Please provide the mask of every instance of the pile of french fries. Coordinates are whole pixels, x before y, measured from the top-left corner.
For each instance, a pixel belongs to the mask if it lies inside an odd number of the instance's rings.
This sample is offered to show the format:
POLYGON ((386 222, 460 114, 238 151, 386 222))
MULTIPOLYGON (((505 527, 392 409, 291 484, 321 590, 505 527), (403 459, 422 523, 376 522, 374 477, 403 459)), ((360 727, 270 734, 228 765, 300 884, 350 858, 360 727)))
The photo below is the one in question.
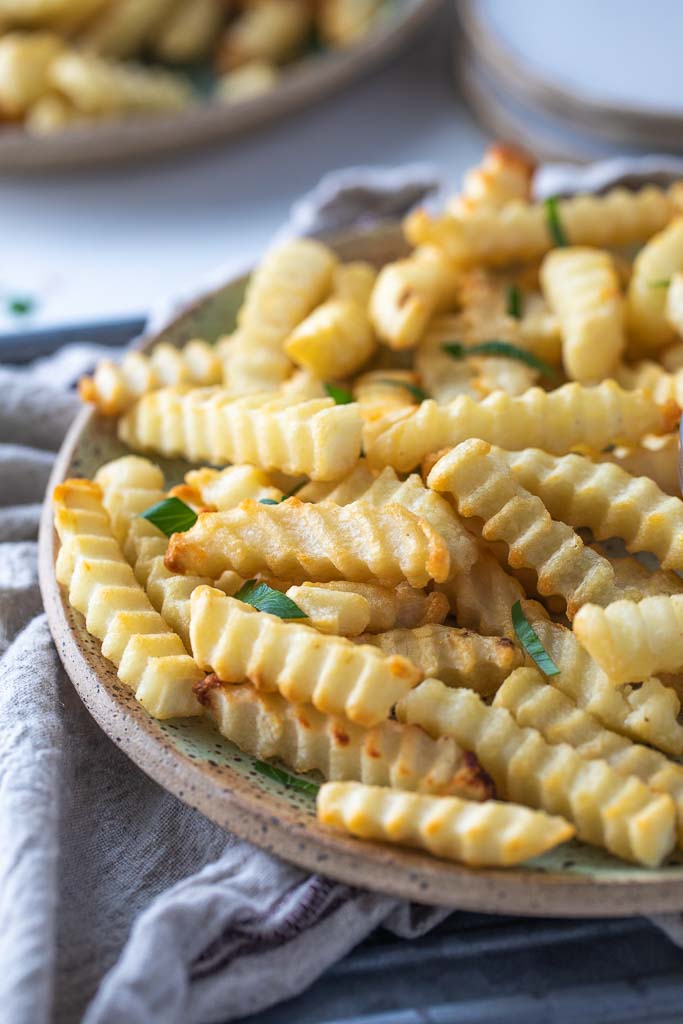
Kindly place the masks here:
POLYGON ((61 541, 56 574, 122 680, 152 716, 209 715, 223 735, 298 787, 317 788, 299 773, 317 773, 319 820, 358 837, 409 845, 470 865, 508 866, 534 857, 574 837, 642 866, 661 865, 683 841, 683 726, 679 721, 683 655, 683 510, 678 481, 678 429, 683 390, 683 183, 535 203, 530 196, 533 166, 523 154, 494 146, 441 217, 415 211, 405 222, 411 255, 378 269, 364 262, 343 263, 317 240, 295 240, 270 251, 250 279, 235 331, 212 345, 200 340, 102 362, 80 386, 82 398, 117 421, 118 436, 132 452, 101 467, 93 481, 70 479, 55 490, 55 523, 61 541), (149 453, 183 458, 195 466, 172 488, 149 453))
POLYGON ((0 122, 22 122, 30 133, 46 134, 103 118, 177 111, 200 99, 183 69, 187 65, 201 63, 214 69, 213 96, 219 102, 231 103, 253 97, 276 87, 282 70, 306 53, 314 42, 331 49, 354 45, 371 30, 386 0, 115 0, 0 0, 0 122))

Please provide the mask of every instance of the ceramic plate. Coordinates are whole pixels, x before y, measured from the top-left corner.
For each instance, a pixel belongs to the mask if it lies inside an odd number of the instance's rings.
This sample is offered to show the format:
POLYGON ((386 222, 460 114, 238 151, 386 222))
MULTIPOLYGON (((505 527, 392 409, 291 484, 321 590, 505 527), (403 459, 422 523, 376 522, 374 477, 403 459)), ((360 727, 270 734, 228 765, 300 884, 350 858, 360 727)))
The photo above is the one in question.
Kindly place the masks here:
MULTIPOLYGON (((556 916, 624 916, 683 908, 683 865, 675 864, 649 871, 618 861, 601 851, 576 843, 567 844, 518 870, 467 869, 421 853, 345 837, 321 827, 315 819, 313 798, 257 773, 253 759, 222 738, 209 722, 195 719, 161 722, 151 719, 101 655, 99 643, 86 633, 82 616, 70 608, 55 579, 54 564, 57 546, 49 500, 44 507, 40 540, 41 586, 50 626, 62 661, 87 708, 103 729, 139 767, 177 797, 230 831, 299 865, 347 882, 396 896, 477 911, 556 916)), ((55 465, 48 495, 56 484, 68 476, 92 476, 101 464, 124 453, 112 423, 88 410, 82 411, 67 437, 55 465)), ((244 291, 245 279, 230 282, 189 308, 158 336, 143 339, 142 348, 163 340, 179 345, 199 335, 211 341, 231 328, 244 291)), ((398 228, 390 226, 329 240, 343 259, 369 259, 380 265, 405 253, 398 228)), ((161 459, 169 483, 178 482, 189 464, 161 459)))
POLYGON ((47 136, 32 136, 20 128, 0 127, 0 171, 35 171, 133 159, 231 137, 247 129, 285 115, 345 85, 391 55, 418 27, 438 4, 440 0, 391 0, 366 38, 352 48, 305 57, 291 68, 271 92, 230 106, 206 102, 174 115, 107 120, 47 136))

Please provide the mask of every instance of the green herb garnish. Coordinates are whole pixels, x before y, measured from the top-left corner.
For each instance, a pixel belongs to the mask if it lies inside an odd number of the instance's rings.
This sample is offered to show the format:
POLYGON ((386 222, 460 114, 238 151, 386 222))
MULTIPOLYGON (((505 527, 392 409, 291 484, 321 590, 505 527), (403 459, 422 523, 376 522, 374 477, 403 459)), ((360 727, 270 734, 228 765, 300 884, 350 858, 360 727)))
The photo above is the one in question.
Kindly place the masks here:
POLYGON ((515 632, 521 644, 542 672, 548 676, 559 674, 559 669, 543 646, 538 636, 523 612, 520 600, 512 606, 512 621, 515 632))
POLYGON ((248 604, 258 610, 275 615, 283 619, 298 619, 307 617, 297 604, 283 593, 255 580, 248 580, 238 592, 234 594, 234 598, 248 604))
POLYGON ((401 388, 408 391, 415 400, 420 403, 428 399, 428 395, 422 388, 410 382, 398 380, 386 379, 380 379, 375 382, 379 384, 401 388))
POLYGON ((259 499, 259 503, 266 505, 278 505, 281 501, 285 500, 284 497, 278 501, 274 499, 270 498, 259 499))
POLYGON ((351 403, 354 401, 352 393, 348 389, 329 383, 324 383, 324 387, 329 397, 333 398, 336 404, 342 405, 351 403))
POLYGON ((507 290, 506 309, 508 315, 519 320, 522 316, 522 293, 518 285, 510 285, 507 290))
POLYGON ((197 520, 198 516, 190 507, 177 497, 169 497, 159 502, 139 515, 150 522, 168 537, 177 532, 184 532, 192 527, 197 520))
POLYGON ((254 761, 253 766, 259 773, 269 778, 282 784, 287 788, 301 791, 312 794, 317 794, 320 788, 319 784, 303 779, 284 770, 262 761, 254 761))
POLYGON ((561 221, 559 211, 557 198, 551 197, 544 201, 548 230, 555 247, 565 247, 569 245, 569 241, 561 221))
POLYGON ((6 303, 8 313, 14 316, 23 316, 30 315, 35 309, 37 304, 35 299, 28 296, 15 296, 7 299, 6 303))
POLYGON ((477 343, 471 346, 466 346, 459 342, 445 343, 441 348, 455 359, 461 359, 470 356, 489 356, 515 359, 537 370, 544 376, 550 379, 555 379, 557 374, 554 368, 549 364, 535 355, 510 343, 499 340, 492 340, 477 343))
POLYGON ((671 278, 665 279, 657 279, 649 282, 649 287, 656 289, 661 289, 670 287, 671 282, 671 278))

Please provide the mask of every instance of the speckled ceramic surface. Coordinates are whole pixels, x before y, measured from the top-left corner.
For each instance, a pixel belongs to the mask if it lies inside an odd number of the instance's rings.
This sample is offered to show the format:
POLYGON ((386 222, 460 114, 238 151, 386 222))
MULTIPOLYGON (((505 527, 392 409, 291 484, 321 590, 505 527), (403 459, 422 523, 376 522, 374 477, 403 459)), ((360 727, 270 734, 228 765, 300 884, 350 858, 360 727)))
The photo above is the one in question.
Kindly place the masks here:
MULTIPOLYGON (((350 839, 321 827, 315 820, 313 798, 258 774, 252 759, 221 737, 208 721, 192 719, 161 723, 150 718, 116 676, 113 666, 101 656, 99 643, 87 635, 82 616, 69 607, 55 579, 54 564, 57 542, 53 529, 51 506, 46 502, 41 529, 40 548, 41 587, 51 628, 63 662, 85 705, 109 736, 148 774, 183 801, 195 807, 222 826, 295 863, 339 879, 398 896, 473 910, 534 915, 615 916, 683 909, 683 862, 650 871, 625 864, 598 850, 574 842, 561 847, 524 868, 511 870, 470 870, 417 852, 350 839)), ((48 493, 66 476, 81 475, 91 477, 101 464, 123 453, 112 423, 85 410, 74 424, 58 458, 48 493)), ((159 338, 179 345, 197 335, 212 340, 232 327, 245 283, 240 279, 209 295, 182 314, 159 338)), ((344 259, 369 259, 379 264, 402 253, 399 231, 390 227, 334 240, 334 246, 344 259)), ((169 483, 179 480, 187 465, 177 461, 162 461, 169 483)), ((142 344, 149 347, 156 339, 147 338, 142 344)))
POLYGON ((182 148, 195 147, 215 140, 229 138, 258 125, 280 118, 343 87, 389 57, 423 22, 441 0, 393 0, 387 3, 371 32, 354 47, 309 55, 285 73, 272 91, 232 105, 205 101, 176 114, 101 121, 90 125, 75 126, 65 131, 43 136, 31 135, 20 127, 3 125, 0 129, 0 171, 19 171, 40 172, 55 168, 124 161, 182 148))

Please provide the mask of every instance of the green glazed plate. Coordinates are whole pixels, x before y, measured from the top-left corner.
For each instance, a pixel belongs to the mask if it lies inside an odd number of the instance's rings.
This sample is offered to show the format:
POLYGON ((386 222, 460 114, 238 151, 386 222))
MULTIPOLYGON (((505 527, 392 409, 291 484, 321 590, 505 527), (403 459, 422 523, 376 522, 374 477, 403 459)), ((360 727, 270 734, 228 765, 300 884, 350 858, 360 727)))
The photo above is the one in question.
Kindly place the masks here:
MULTIPOLYGON (((82 616, 70 608, 55 579, 54 565, 57 545, 49 496, 57 483, 70 476, 92 476, 101 464, 124 453, 112 423, 86 408, 73 424, 56 462, 43 513, 40 540, 41 586, 49 622, 62 662, 87 708, 106 733, 138 766, 170 792, 231 832, 300 866, 357 885, 399 897, 476 911, 556 916, 617 916, 683 910, 683 863, 672 863, 652 871, 620 862, 603 852, 574 841, 519 869, 468 869, 415 851, 357 840, 333 832, 316 823, 313 797, 259 774, 252 758, 221 737, 209 721, 194 719, 160 722, 150 717, 116 676, 113 666, 101 655, 99 643, 87 634, 82 616)), ((198 335, 212 341, 232 328, 245 286, 245 278, 233 281, 189 307, 158 335, 141 340, 142 349, 162 340, 179 345, 198 335)), ((343 259, 368 259, 379 265, 405 252, 397 227, 384 226, 363 234, 339 236, 329 241, 343 259)), ((179 482, 188 465, 179 461, 161 461, 169 483, 179 482)))

